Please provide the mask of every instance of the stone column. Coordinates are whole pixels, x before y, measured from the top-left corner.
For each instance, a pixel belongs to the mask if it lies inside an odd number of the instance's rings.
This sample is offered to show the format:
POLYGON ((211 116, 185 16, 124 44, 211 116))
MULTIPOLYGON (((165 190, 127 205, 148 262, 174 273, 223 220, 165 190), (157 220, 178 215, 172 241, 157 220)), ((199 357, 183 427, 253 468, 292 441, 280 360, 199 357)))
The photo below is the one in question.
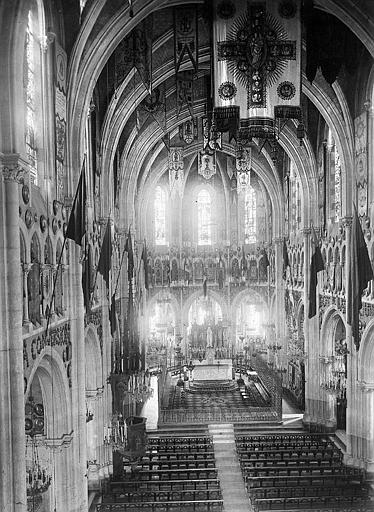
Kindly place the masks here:
POLYGON ((283 278, 283 247, 284 237, 278 237, 273 239, 275 250, 275 282, 276 298, 274 315, 275 325, 275 337, 279 339, 284 337, 285 333, 285 319, 284 296, 284 290, 285 286, 283 278))
POLYGON ((80 246, 76 245, 73 241, 69 241, 70 262, 69 283, 69 289, 70 297, 69 304, 70 308, 68 313, 71 319, 72 361, 71 385, 72 399, 72 415, 74 434, 72 447, 73 451, 74 471, 74 488, 72 489, 71 498, 72 505, 71 512, 86 512, 88 508, 87 481, 86 474, 87 469, 86 462, 87 457, 86 434, 86 414, 85 391, 85 343, 83 298, 81 282, 80 246))
POLYGON ((23 295, 24 293, 23 300, 23 324, 27 326, 30 322, 29 318, 28 301, 28 275, 32 267, 32 263, 22 263, 23 281, 23 295))
MULTIPOLYGON (((356 414, 352 414, 355 409, 354 405, 354 390, 356 386, 357 375, 356 374, 355 368, 357 368, 356 352, 356 348, 353 342, 351 326, 346 323, 346 338, 347 348, 349 351, 347 358, 347 380, 346 384, 347 406, 347 418, 346 431, 347 435, 346 442, 346 450, 347 456, 352 456, 352 438, 356 428, 355 424, 357 420, 356 414)), ((349 264, 351 257, 351 235, 353 218, 351 216, 347 216, 343 219, 343 223, 345 230, 346 249, 345 262, 345 278, 346 316, 348 311, 347 307, 348 303, 349 264)))
POLYGON ((22 329, 23 311, 22 282, 20 262, 19 203, 19 182, 24 178, 24 170, 18 154, 2 155, 2 181, 0 188, 3 211, 0 242, 0 251, 2 263, 0 271, 1 292, 0 301, 1 305, 0 324, 1 334, 0 341, 0 385, 2 390, 0 400, 0 414, 2 427, 0 429, 0 508, 2 512, 27 512, 25 450, 24 379, 22 329))

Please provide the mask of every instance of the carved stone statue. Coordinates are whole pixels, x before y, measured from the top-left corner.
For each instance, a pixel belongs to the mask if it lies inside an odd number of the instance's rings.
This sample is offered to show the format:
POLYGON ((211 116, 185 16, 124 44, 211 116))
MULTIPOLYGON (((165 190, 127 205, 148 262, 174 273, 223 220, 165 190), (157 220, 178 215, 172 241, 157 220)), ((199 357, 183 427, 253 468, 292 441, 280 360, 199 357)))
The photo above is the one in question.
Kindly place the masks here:
POLYGON ((207 334, 206 338, 207 344, 207 348, 212 348, 213 346, 213 335, 212 330, 210 326, 210 324, 207 329, 207 334))

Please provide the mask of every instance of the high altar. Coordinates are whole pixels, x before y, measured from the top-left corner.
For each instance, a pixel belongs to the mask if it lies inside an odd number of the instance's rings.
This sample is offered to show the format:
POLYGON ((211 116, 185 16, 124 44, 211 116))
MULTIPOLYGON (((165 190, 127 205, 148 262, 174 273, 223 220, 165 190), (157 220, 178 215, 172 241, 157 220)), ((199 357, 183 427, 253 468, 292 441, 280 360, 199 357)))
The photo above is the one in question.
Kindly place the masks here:
POLYGON ((216 349, 213 345, 213 335, 211 327, 208 326, 206 334, 206 343, 205 358, 201 360, 199 359, 193 360, 194 369, 193 372, 193 379, 201 381, 221 380, 223 381, 232 380, 232 363, 231 359, 215 359, 216 349))

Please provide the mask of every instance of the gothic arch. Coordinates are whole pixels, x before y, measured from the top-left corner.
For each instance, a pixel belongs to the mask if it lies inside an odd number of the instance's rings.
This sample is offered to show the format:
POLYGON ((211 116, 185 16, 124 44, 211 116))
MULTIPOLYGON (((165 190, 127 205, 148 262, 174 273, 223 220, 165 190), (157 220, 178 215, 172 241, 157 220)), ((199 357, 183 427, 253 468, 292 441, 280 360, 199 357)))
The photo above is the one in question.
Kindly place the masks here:
POLYGON ((359 382, 360 382, 374 386, 374 319, 371 319, 364 331, 362 335, 360 347, 358 355, 358 378, 359 382))
POLYGON ((100 343, 96 331, 92 326, 87 326, 85 333, 85 351, 86 373, 86 391, 96 391, 103 386, 102 365, 102 357, 100 343))
POLYGON ((269 307, 265 300, 263 296, 251 288, 246 288, 248 289, 243 290, 236 295, 233 299, 231 305, 231 312, 234 313, 234 312, 245 297, 250 296, 262 303, 267 312, 269 311, 269 307))
POLYGON ((320 334, 320 355, 330 355, 334 353, 334 349, 335 331, 339 321, 342 321, 344 327, 346 328, 345 320, 341 312, 334 306, 330 306, 326 311, 323 317, 321 329, 320 334))
POLYGON ((52 347, 45 347, 38 356, 31 371, 25 395, 28 395, 34 378, 38 378, 42 390, 43 402, 45 406, 46 432, 47 438, 62 438, 63 436, 71 433, 72 427, 70 414, 71 406, 69 385, 64 364, 58 352, 52 347))
MULTIPOLYGON (((189 310, 193 302, 197 299, 202 296, 202 289, 192 292, 183 304, 182 309, 182 321, 183 325, 187 325, 188 321, 188 316, 189 310)), ((208 288, 207 296, 214 300, 218 303, 221 308, 223 320, 228 319, 228 315, 229 311, 228 310, 227 305, 223 296, 215 291, 208 288)))

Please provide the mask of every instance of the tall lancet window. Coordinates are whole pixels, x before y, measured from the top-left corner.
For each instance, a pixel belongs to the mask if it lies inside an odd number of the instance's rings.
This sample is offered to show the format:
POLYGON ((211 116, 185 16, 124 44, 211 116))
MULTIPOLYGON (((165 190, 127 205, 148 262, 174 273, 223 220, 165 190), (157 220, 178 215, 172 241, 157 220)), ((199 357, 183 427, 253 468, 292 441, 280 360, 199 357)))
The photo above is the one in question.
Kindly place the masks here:
POLYGON ((38 48, 36 37, 36 29, 37 25, 34 12, 30 9, 28 16, 28 21, 26 33, 26 54, 25 77, 26 112, 26 149, 29 162, 31 175, 34 179, 35 184, 37 184, 37 155, 36 132, 36 85, 37 61, 36 56, 38 48))
POLYGON ((166 245, 167 241, 166 240, 166 192, 161 186, 157 186, 155 191, 154 210, 155 234, 155 245, 166 245))
POLYGON ((198 245, 211 245, 212 241, 211 226, 211 197, 209 192, 205 188, 198 193, 197 201, 198 205, 198 245))
POLYGON ((244 203, 245 221, 245 243, 247 244, 256 243, 256 239, 257 221, 256 223, 257 212, 256 193, 253 187, 247 186, 245 193, 244 203))

